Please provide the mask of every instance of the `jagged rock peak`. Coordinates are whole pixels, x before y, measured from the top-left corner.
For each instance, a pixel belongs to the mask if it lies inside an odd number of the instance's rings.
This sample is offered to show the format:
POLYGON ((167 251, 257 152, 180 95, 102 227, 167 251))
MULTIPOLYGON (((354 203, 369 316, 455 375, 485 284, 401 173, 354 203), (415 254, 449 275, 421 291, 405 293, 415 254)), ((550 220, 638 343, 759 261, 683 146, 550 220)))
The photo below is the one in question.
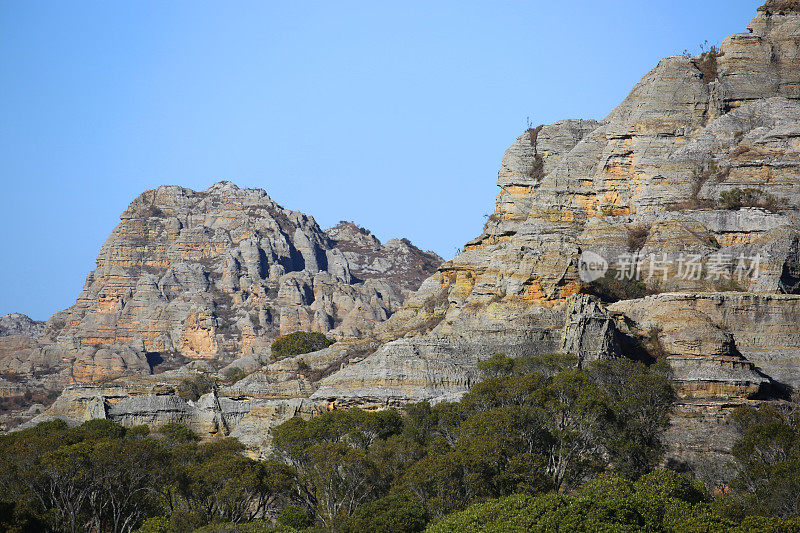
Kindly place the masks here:
POLYGON ((219 366, 243 357, 269 359, 269 346, 276 336, 299 330, 319 331, 333 338, 360 337, 393 314, 426 277, 435 272, 442 258, 408 244, 382 243, 372 237, 366 245, 354 237, 370 232, 352 232, 342 227, 324 232, 311 216, 279 206, 261 189, 244 189, 224 180, 200 192, 169 184, 144 192, 131 202, 97 256, 97 268, 87 276, 85 287, 73 306, 53 316, 45 326, 14 316, 3 318, 0 331, 17 334, 26 323, 32 338, 16 338, 0 343, 0 371, 28 379, 31 385, 53 389, 72 382, 92 382, 129 374, 140 375, 175 368, 191 360, 212 361, 219 366))
POLYGON ((784 15, 790 13, 800 13, 800 0, 768 0, 764 5, 758 8, 759 12, 770 14, 777 14, 784 15))

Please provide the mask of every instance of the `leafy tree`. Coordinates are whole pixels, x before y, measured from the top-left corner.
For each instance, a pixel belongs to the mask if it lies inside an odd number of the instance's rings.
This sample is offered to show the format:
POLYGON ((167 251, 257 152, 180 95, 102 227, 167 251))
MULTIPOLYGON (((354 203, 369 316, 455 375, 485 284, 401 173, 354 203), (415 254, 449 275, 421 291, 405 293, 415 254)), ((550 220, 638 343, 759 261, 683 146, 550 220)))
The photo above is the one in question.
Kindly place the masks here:
POLYGON ((469 499, 468 489, 465 483, 465 472, 457 454, 451 451, 441 450, 437 453, 432 453, 411 465, 400 481, 400 487, 418 499, 429 516, 437 517, 461 508, 468 503, 469 499))
POLYGON ((2 439, 1 444, 6 470, 1 482, 9 494, 16 495, 19 501, 33 501, 53 529, 76 532, 84 530, 109 531, 129 531, 156 505, 154 487, 158 486, 165 461, 163 452, 156 441, 142 441, 137 437, 127 437, 125 428, 106 420, 95 420, 71 430, 60 424, 44 424, 2 439))
POLYGON ((252 520, 261 515, 275 499, 291 490, 294 482, 294 472, 289 466, 272 461, 261 462, 250 459, 240 454, 244 447, 239 441, 230 438, 197 445, 191 462, 182 466, 179 473, 178 490, 187 503, 188 509, 200 514, 205 523, 215 520, 235 523, 252 520))
POLYGON ((738 464, 738 473, 731 482, 731 486, 740 502, 748 512, 768 516, 788 517, 800 514, 800 412, 794 403, 789 403, 782 411, 767 405, 758 409, 743 406, 732 415, 741 435, 732 448, 732 453, 738 464))
POLYGON ((279 524, 296 529, 304 529, 313 525, 313 516, 304 508, 294 505, 289 505, 283 509, 277 519, 279 524))
POLYGON ((364 451, 348 446, 340 441, 311 446, 307 451, 309 462, 305 467, 299 470, 298 481, 309 497, 309 502, 316 507, 319 519, 327 527, 332 527, 344 519, 349 518, 358 506, 372 499, 377 492, 381 481, 380 471, 364 451))
POLYGON ((635 479, 651 470, 660 460, 665 451, 660 437, 669 426, 670 407, 676 398, 674 389, 670 382, 671 375, 668 365, 659 362, 646 368, 642 363, 626 359, 614 359, 596 362, 589 367, 589 373, 602 394, 610 414, 603 436, 605 451, 614 470, 630 478, 635 479))

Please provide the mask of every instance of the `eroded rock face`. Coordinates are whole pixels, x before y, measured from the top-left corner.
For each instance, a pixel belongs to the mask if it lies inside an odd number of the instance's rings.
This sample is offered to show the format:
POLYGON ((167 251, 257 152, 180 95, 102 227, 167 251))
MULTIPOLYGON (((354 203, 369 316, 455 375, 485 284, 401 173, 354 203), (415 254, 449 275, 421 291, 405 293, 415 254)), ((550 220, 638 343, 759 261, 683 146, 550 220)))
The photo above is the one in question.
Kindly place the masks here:
POLYGON ((133 201, 98 254, 96 270, 89 274, 83 291, 73 306, 53 316, 46 324, 34 322, 20 314, 0 318, 0 372, 31 387, 59 390, 69 383, 91 383, 127 375, 144 375, 179 366, 191 360, 208 361, 218 368, 242 357, 269 359, 269 346, 276 336, 300 330, 321 332, 338 339, 361 336, 393 314, 442 260, 434 253, 421 251, 406 240, 393 239, 383 244, 366 230, 346 221, 324 232, 310 216, 278 206, 263 190, 241 189, 229 182, 221 182, 200 193, 173 185, 146 192, 133 201))
MULTIPOLYGON (((275 363, 220 394, 238 405, 217 411, 248 412, 226 430, 245 439, 252 450, 264 450, 269 437, 253 438, 290 414, 348 405, 377 408, 425 399, 435 401, 458 398, 478 379, 477 362, 499 352, 514 356, 568 351, 585 360, 623 356, 662 357, 670 362, 681 390, 669 439, 675 456, 689 461, 697 453, 724 454, 732 439, 725 417, 730 408, 760 398, 774 398, 800 383, 798 208, 800 193, 800 12, 775 10, 775 1, 760 9, 747 32, 726 38, 719 56, 673 57, 662 60, 603 121, 566 120, 527 131, 505 152, 499 173, 496 209, 479 236, 465 245, 463 253, 441 265, 395 313, 359 341, 344 340, 320 352, 275 363), (642 279, 656 295, 606 306, 584 293, 587 283, 580 276, 580 258, 589 251, 606 259, 613 270, 644 257, 642 279), (717 201, 723 192, 754 187, 775 196, 762 207, 728 209, 717 201), (685 258, 690 257, 702 275, 686 276, 685 258), (282 402, 247 410, 251 401, 282 402), (649 346, 649 353, 633 353, 636 346, 649 346), (650 271, 656 257, 665 268, 650 271), (720 271, 721 258, 731 258, 720 271)), ((328 275, 369 281, 371 273, 385 275, 385 264, 364 252, 375 247, 370 237, 340 226, 323 237, 343 243, 332 247, 314 232, 293 241, 306 269, 303 274, 278 270, 280 311, 279 325, 301 323, 310 299, 304 287, 316 287, 315 272, 327 263, 328 275), (327 246, 337 252, 317 253, 327 246)), ((287 256, 278 245, 267 255, 267 268, 253 262, 256 255, 239 247, 238 269, 219 266, 227 287, 250 287, 260 279, 270 279, 287 256)), ((214 309, 178 300, 184 308, 196 309, 194 352, 213 351, 228 340, 215 334, 214 309)), ((151 283, 153 295, 185 283, 202 287, 216 278, 194 278, 191 268, 173 269, 175 281, 151 283)), ((132 297, 109 290, 87 300, 110 309, 132 297)), ((80 333, 82 323, 94 315, 79 304, 65 335, 80 333)), ((142 342, 180 343, 185 337, 165 328, 142 342)), ((103 262, 104 287, 123 286, 103 262)), ((226 220, 207 227, 233 231, 226 220)), ((147 257, 162 257, 160 250, 147 250, 147 257)), ((331 328, 352 328, 345 319, 331 328)), ((249 317, 254 328, 267 326, 249 317)), ((187 243, 179 249, 196 253, 187 243)), ((254 290, 240 296, 247 302, 254 290)))
POLYGON ((719 56, 665 58, 636 86, 622 104, 601 121, 564 121, 527 131, 505 153, 499 175, 496 209, 480 236, 466 244, 464 252, 442 266, 393 318, 380 326, 377 335, 387 341, 372 356, 323 380, 312 398, 346 404, 377 405, 447 397, 464 392, 476 380, 476 362, 497 353, 519 355, 571 350, 585 359, 631 355, 631 346, 655 342, 674 370, 682 398, 672 442, 687 453, 726 447, 709 441, 714 432, 701 432, 703 412, 718 423, 730 407, 753 398, 780 396, 782 390, 800 385, 798 282, 798 208, 800 204, 800 69, 800 12, 778 12, 768 6, 759 10, 748 31, 725 39, 719 56), (648 263, 642 263, 642 278, 652 291, 671 293, 604 306, 578 295, 586 285, 579 277, 580 256, 589 251, 608 259, 613 272, 634 256, 662 260, 665 266, 650 274, 648 263), (775 196, 769 207, 732 210, 718 204, 721 192, 754 187, 775 196), (681 276, 681 258, 690 257, 700 266, 701 276, 681 276), (696 447, 679 441, 696 434, 696 447), (720 257, 728 261, 720 272, 720 257))
POLYGON ((345 222, 325 233, 310 216, 280 207, 262 190, 242 189, 223 181, 200 193, 169 185, 141 194, 121 216, 121 221, 99 253, 96 270, 88 276, 84 291, 70 310, 66 327, 58 334, 58 343, 76 342, 82 345, 122 343, 140 345, 146 353, 176 353, 188 358, 232 358, 261 351, 274 336, 298 330, 320 331, 336 338, 364 335, 377 322, 387 319, 441 260, 434 254, 420 251, 409 242, 391 241, 384 245, 365 230, 345 222))

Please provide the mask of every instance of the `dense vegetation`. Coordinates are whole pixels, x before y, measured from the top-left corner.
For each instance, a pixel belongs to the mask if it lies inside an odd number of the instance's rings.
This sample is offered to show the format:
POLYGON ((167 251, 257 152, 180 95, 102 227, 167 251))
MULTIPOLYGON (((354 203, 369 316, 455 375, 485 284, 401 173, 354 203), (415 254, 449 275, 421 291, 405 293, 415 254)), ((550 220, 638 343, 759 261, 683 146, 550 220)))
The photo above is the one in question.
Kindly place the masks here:
POLYGON ((661 440, 674 394, 666 367, 659 362, 649 367, 626 359, 595 362, 579 366, 574 358, 559 356, 514 359, 497 355, 480 365, 485 378, 458 402, 408 405, 401 411, 335 410, 310 420, 292 419, 274 429, 274 457, 259 462, 242 455, 242 445, 230 438, 203 443, 186 427, 171 423, 152 436, 145 427, 124 428, 107 420, 94 420, 72 429, 61 422, 50 422, 0 438, 0 531, 140 531, 144 533, 237 531, 244 532, 309 530, 350 532, 477 531, 800 531, 797 515, 800 510, 800 409, 740 409, 733 418, 742 435, 733 452, 738 461, 735 476, 723 481, 728 494, 714 496, 681 473, 657 469, 663 454, 661 440))
POLYGON ((298 331, 279 337, 272 343, 271 348, 272 358, 276 360, 317 351, 326 348, 335 342, 321 333, 298 331))
POLYGON ((521 494, 474 504, 463 511, 454 513, 435 523, 427 530, 431 533, 488 532, 512 531, 527 532, 543 532, 607 531, 615 533, 645 531, 706 532, 761 532, 800 531, 800 518, 785 520, 775 517, 749 516, 736 520, 726 516, 717 509, 719 505, 701 488, 693 484, 684 476, 668 470, 654 470, 633 482, 620 476, 606 475, 589 482, 571 495, 552 493, 537 495, 521 494))

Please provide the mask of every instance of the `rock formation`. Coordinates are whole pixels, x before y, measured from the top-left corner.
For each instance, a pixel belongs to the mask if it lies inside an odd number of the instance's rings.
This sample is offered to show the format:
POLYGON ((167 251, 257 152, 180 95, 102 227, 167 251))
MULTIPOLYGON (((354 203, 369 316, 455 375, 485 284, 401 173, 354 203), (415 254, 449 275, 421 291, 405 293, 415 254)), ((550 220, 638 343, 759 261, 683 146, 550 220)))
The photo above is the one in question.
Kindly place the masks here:
POLYGON ((179 418, 210 435, 223 431, 241 437, 256 455, 268 449, 267 430, 290 415, 347 405, 378 408, 421 400, 440 401, 459 397, 479 378, 476 363, 497 353, 520 355, 572 352, 583 362, 606 357, 665 358, 672 367, 681 398, 669 437, 674 457, 691 461, 695 454, 723 454, 731 442, 724 415, 733 406, 762 399, 779 399, 800 382, 800 255, 797 219, 800 197, 800 11, 796 2, 773 0, 758 10, 746 33, 732 35, 716 50, 695 57, 677 56, 664 59, 636 85, 626 99, 603 120, 567 120, 528 130, 504 153, 499 174, 496 209, 482 231, 456 258, 441 265, 391 317, 365 334, 365 312, 356 301, 368 303, 366 319, 383 319, 402 299, 378 288, 364 296, 378 260, 362 265, 363 249, 371 247, 369 236, 340 237, 343 228, 321 235, 306 218, 270 216, 263 232, 293 229, 295 254, 278 244, 252 252, 259 239, 232 214, 210 221, 207 204, 168 188, 144 195, 122 216, 127 242, 151 242, 150 247, 105 248, 60 338, 82 343, 138 342, 147 351, 181 350, 186 357, 204 357, 224 349, 246 354, 269 327, 307 327, 343 336, 361 333, 360 339, 343 340, 322 351, 274 363, 231 386, 220 388, 190 405, 177 407, 165 384, 121 385, 123 393, 77 386, 67 390, 48 415, 78 420, 86 416, 107 416, 132 423, 179 418), (654 294, 608 304, 591 295, 596 284, 581 275, 586 262, 599 260, 630 286, 654 294), (316 276, 367 279, 361 289, 348 289, 346 303, 337 308, 316 276), (123 270, 161 268, 160 275, 140 275, 133 287, 123 270), (219 335, 220 316, 237 325, 240 336, 219 335), (213 286, 223 296, 213 304, 193 296, 213 286), (142 312, 139 301, 157 301, 166 300, 155 314, 142 312), (257 304, 277 285, 279 306, 257 304), (197 275, 208 254, 220 258, 197 275), (165 236, 147 240, 152 230, 165 236), (313 303, 306 286, 315 288, 313 303), (171 194, 181 201, 162 201, 171 194))
POLYGON ((244 357, 251 364, 257 357, 269 359, 269 345, 276 336, 300 330, 321 332, 338 339, 363 335, 397 310, 409 295, 442 261, 436 254, 421 251, 406 240, 393 239, 383 244, 366 230, 346 221, 324 232, 311 217, 278 206, 263 190, 241 189, 229 182, 219 182, 202 193, 171 185, 145 192, 132 202, 98 254, 96 270, 89 274, 83 291, 73 306, 55 315, 45 325, 15 314, 0 318, 0 370, 6 378, 54 391, 70 383, 95 383, 126 375, 148 375, 196 361, 219 368, 244 357))
POLYGON ((0 317, 0 337, 13 336, 20 336, 32 338, 37 338, 44 332, 44 323, 39 321, 35 321, 26 315, 19 313, 6 314, 0 317))
POLYGON ((480 236, 466 244, 463 253, 442 265, 401 311, 379 328, 383 338, 400 337, 382 345, 372 356, 323 380, 312 399, 370 406, 452 397, 464 392, 476 378, 476 362, 499 352, 516 355, 572 350, 585 359, 631 355, 624 347, 655 341, 673 369, 682 399, 671 435, 675 455, 690 460, 693 453, 724 450, 725 437, 709 442, 724 423, 724 411, 732 405, 759 397, 779 397, 787 388, 800 386, 800 334, 797 212, 800 201, 800 11, 777 9, 772 1, 760 9, 746 32, 726 38, 720 49, 695 57, 676 56, 662 60, 603 121, 568 120, 526 131, 505 153, 499 174, 496 209, 480 236), (588 303, 580 273, 581 258, 589 252, 603 257, 618 276, 636 267, 651 291, 663 294, 606 305, 588 303), (768 200, 752 206, 718 205, 722 192, 760 188, 755 194, 768 200), (408 324, 416 321, 422 326, 409 334, 408 324))

